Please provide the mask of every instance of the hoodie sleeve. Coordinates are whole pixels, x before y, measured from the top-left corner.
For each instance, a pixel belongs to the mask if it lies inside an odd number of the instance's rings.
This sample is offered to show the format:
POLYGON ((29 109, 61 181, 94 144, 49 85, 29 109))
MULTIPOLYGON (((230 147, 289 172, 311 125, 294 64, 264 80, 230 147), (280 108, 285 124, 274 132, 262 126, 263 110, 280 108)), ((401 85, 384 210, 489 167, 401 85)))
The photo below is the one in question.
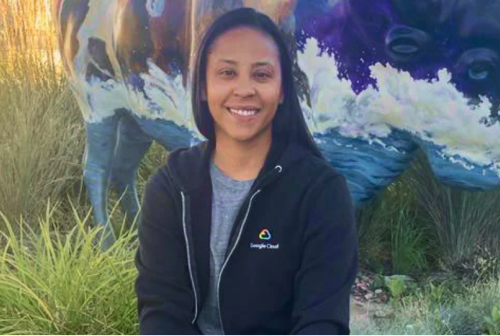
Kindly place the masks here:
POLYGON ((187 263, 187 255, 182 228, 180 223, 181 217, 177 212, 166 181, 165 172, 159 171, 149 181, 146 187, 138 226, 139 248, 136 257, 136 266, 138 270, 138 276, 135 287, 138 301, 139 321, 139 334, 199 334, 197 327, 191 323, 193 316, 195 300, 190 281, 187 263))
POLYGON ((353 203, 344 177, 337 175, 321 185, 311 199, 308 220, 303 239, 301 264, 295 279, 293 319, 294 324, 291 334, 349 334, 350 298, 350 291, 357 274, 358 264, 358 244, 353 203))

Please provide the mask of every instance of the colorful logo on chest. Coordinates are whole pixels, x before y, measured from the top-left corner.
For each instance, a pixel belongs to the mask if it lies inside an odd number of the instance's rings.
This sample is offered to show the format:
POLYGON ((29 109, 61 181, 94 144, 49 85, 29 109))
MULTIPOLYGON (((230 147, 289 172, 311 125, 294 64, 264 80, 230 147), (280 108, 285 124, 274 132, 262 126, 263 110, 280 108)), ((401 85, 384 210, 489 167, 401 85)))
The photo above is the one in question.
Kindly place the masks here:
POLYGON ((268 229, 264 229, 260 232, 259 237, 259 239, 264 240, 270 240, 272 237, 270 231, 268 229))
MULTIPOLYGON (((250 247, 251 249, 255 249, 262 250, 262 249, 267 250, 267 249, 272 250, 277 250, 280 248, 279 244, 275 244, 275 245, 268 243, 250 243, 250 247)), ((260 232, 259 237, 259 239, 262 240, 267 241, 271 240, 272 236, 270 231, 268 229, 264 229, 260 232)))

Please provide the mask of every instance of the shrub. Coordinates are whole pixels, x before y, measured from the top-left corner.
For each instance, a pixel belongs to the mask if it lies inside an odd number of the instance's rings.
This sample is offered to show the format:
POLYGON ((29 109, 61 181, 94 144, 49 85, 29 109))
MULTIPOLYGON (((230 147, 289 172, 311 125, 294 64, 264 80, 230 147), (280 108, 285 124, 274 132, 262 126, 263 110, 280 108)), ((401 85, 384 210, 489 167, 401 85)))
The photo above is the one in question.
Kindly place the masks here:
POLYGON ((359 253, 360 263, 367 266, 376 272, 383 273, 386 267, 385 262, 390 259, 390 241, 388 237, 390 237, 390 223, 386 220, 387 216, 384 212, 384 203, 383 205, 384 194, 377 196, 374 200, 357 211, 357 222, 359 246, 360 251, 359 253))
POLYGON ((81 114, 63 76, 61 64, 58 57, 55 31, 51 21, 50 0, 0 0, 0 43, 2 50, 0 62, 0 209, 11 221, 18 220, 21 214, 26 222, 30 222, 43 212, 46 200, 60 198, 81 175, 80 163, 84 142, 81 114))
POLYGON ((490 335, 496 335, 500 334, 500 310, 498 305, 494 305, 491 312, 490 316, 485 316, 484 319, 484 328, 487 334, 490 335))
POLYGON ((452 270, 462 278, 462 281, 466 281, 471 282, 489 280, 497 277, 500 271, 500 259, 494 255, 486 248, 477 245, 475 250, 471 256, 460 261, 452 266, 452 270))
POLYGON ((22 221, 20 226, 13 226, 6 217, 1 215, 7 231, 2 234, 0 261, 0 334, 134 334, 138 333, 136 302, 133 287, 136 271, 133 264, 134 246, 130 244, 132 233, 126 233, 105 253, 92 243, 100 229, 90 229, 85 228, 91 213, 80 219, 75 209, 74 227, 65 234, 55 229, 53 221, 54 208, 47 207, 46 216, 40 219, 37 229, 31 227, 22 221))
POLYGON ((426 251, 424 229, 417 226, 415 214, 412 214, 410 210, 406 207, 401 210, 397 219, 392 228, 391 236, 392 248, 392 256, 393 272, 400 274, 410 274, 417 273, 426 268, 427 264, 426 259, 426 251))
POLYGON ((500 251, 498 240, 500 236, 500 229, 497 225, 500 221, 500 190, 484 192, 474 192, 446 186, 437 181, 425 157, 420 153, 411 170, 408 180, 409 187, 415 192, 419 207, 418 214, 420 221, 426 228, 427 232, 431 233, 429 244, 434 255, 434 259, 442 262, 444 266, 449 268, 463 260, 471 258, 478 245, 488 248, 494 255, 498 256, 500 251))
POLYGON ((358 211, 358 230, 361 261, 379 272, 391 272, 401 274, 418 274, 427 267, 427 248, 428 240, 426 228, 419 223, 417 201, 414 194, 411 190, 408 181, 408 174, 404 174, 372 202, 358 211), (385 260, 390 260, 392 266, 390 270, 383 265, 385 260))
POLYGON ((51 91, 34 91, 26 87, 4 87, 0 91, 0 158, 0 210, 12 221, 22 215, 25 220, 29 222, 43 212, 46 200, 61 198, 70 186, 80 178, 81 174, 80 162, 83 151, 83 124, 73 99, 68 89, 56 87, 51 91))

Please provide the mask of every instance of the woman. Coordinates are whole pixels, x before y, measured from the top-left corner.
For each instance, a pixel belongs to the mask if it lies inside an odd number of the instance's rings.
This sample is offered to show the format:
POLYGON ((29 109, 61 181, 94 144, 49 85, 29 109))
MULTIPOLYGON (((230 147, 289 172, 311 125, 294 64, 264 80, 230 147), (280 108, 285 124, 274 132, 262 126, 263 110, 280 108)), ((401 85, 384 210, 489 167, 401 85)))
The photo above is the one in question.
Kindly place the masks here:
POLYGON ((201 43, 194 72, 193 109, 198 130, 209 140, 195 147, 171 152, 167 163, 150 180, 146 188, 139 227, 140 246, 136 259, 139 275, 136 283, 140 320, 140 332, 146 334, 290 334, 332 334, 349 332, 349 295, 357 270, 357 242, 352 203, 344 178, 336 173, 323 158, 307 129, 294 86, 291 60, 286 45, 275 24, 265 15, 247 7, 224 14, 212 25, 201 43))

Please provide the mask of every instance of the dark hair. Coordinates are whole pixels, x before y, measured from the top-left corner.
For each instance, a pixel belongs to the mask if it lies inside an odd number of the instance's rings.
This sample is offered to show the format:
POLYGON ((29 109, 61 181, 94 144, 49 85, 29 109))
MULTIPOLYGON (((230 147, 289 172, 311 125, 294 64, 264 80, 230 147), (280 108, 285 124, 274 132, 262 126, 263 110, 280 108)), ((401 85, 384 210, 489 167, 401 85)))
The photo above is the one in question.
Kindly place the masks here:
POLYGON ((283 103, 279 105, 275 116, 272 122, 273 137, 278 137, 288 142, 292 141, 302 144, 312 151, 314 155, 323 158, 309 131, 302 112, 293 77, 293 65, 289 50, 285 41, 277 26, 268 16, 251 8, 241 8, 227 12, 221 16, 210 26, 200 44, 198 50, 193 75, 192 98, 192 106, 196 125, 200 133, 215 144, 214 122, 209 110, 207 102, 202 100, 203 85, 206 85, 207 58, 210 48, 216 39, 224 33, 234 28, 244 26, 254 28, 270 36, 278 47, 282 74, 282 87, 284 95, 283 103))

